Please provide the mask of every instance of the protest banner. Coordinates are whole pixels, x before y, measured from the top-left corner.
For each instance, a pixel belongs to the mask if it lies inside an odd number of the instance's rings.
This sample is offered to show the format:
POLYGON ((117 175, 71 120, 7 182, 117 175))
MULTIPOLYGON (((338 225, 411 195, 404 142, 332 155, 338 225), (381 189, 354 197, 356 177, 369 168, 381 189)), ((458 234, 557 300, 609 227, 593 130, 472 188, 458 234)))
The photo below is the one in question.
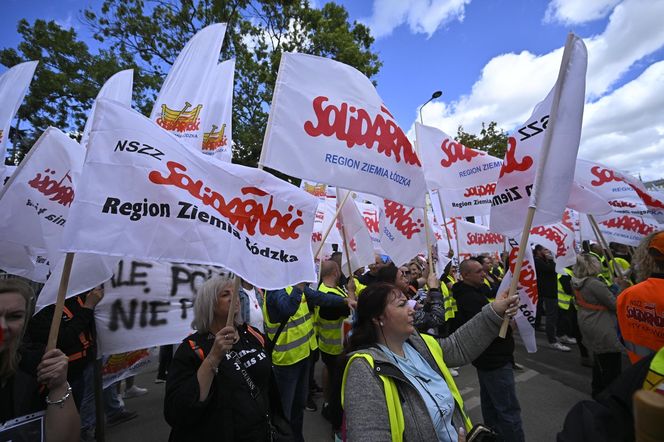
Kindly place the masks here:
POLYGON ((259 164, 290 175, 363 192, 369 192, 411 207, 423 207, 426 187, 420 161, 407 137, 383 103, 370 80, 354 68, 334 60, 298 53, 282 53, 281 60, 259 164))
POLYGON ((95 309, 95 318, 101 354, 108 355, 129 352, 155 346, 178 343, 192 332, 191 325, 193 318, 193 302, 196 291, 210 277, 229 273, 224 268, 212 266, 126 259, 122 259, 115 266, 112 277, 104 286, 105 296, 95 309))
MULTIPOLYGON (((525 247, 519 279, 516 283, 517 287, 516 293, 519 295, 519 309, 514 319, 527 351, 534 354, 537 350, 534 325, 536 316, 536 309, 538 298, 537 278, 534 263, 534 259, 530 247, 525 247)), ((498 293, 503 293, 509 289, 514 281, 512 277, 515 272, 516 264, 519 252, 519 246, 513 238, 508 241, 509 257, 509 266, 498 290, 498 293)))
POLYGON ((46 411, 39 411, 12 419, 0 424, 0 441, 5 442, 44 442, 46 431, 45 423, 46 411))
POLYGON ((116 354, 102 356, 102 386, 105 389, 117 382, 140 373, 155 359, 153 354, 155 350, 149 349, 142 349, 116 354))
POLYGON ((574 231, 565 226, 564 222, 543 226, 535 226, 530 231, 530 243, 534 245, 538 244, 550 250, 555 257, 556 273, 565 274, 564 268, 576 264, 576 254, 574 246, 574 231))
POLYGON ((317 197, 322 199, 326 198, 336 198, 336 189, 334 186, 330 186, 326 184, 309 181, 303 179, 301 181, 300 188, 313 195, 317 197))
POLYGON ((484 253, 496 253, 500 254, 503 250, 505 241, 505 237, 503 235, 489 231, 487 227, 465 221, 459 220, 456 224, 459 253, 463 254, 476 255, 484 253))
POLYGON ((86 148, 89 137, 89 134, 94 116, 96 105, 96 99, 105 98, 117 101, 123 104, 128 108, 131 108, 133 81, 133 69, 128 69, 116 73, 107 80, 102 87, 99 92, 89 114, 81 137, 80 144, 86 148))
MULTIPOLYGON (((342 256, 342 272, 348 267, 348 276, 352 275, 354 271, 374 262, 374 254, 372 241, 363 217, 358 209, 355 202, 352 198, 349 198, 340 210, 337 220, 337 225, 342 237, 344 248, 344 253, 342 256)), ((336 187, 337 196, 336 200, 339 206, 340 202, 345 200, 350 191, 336 187)))
POLYGON ((171 67, 154 104, 150 118, 163 128, 179 138, 184 145, 197 152, 201 152, 205 128, 201 123, 208 118, 206 114, 211 106, 211 91, 213 83, 216 79, 216 69, 227 25, 223 23, 218 23, 207 26, 196 33, 186 44, 171 67))
POLYGON ((646 216, 654 219, 660 223, 664 223, 664 200, 655 193, 650 192, 637 180, 619 171, 597 163, 579 159, 576 163, 575 180, 587 188, 601 196, 611 207, 614 213, 639 217, 646 216))
POLYGON ((381 233, 380 242, 382 247, 394 263, 398 266, 409 261, 418 254, 424 252, 427 248, 427 244, 425 234, 424 210, 420 208, 407 207, 397 202, 388 200, 384 200, 384 204, 381 209, 380 218, 381 233))
POLYGON ((201 146, 202 152, 225 162, 232 162, 232 111, 235 63, 235 58, 218 64, 215 68, 208 102, 208 108, 201 117, 201 126, 204 131, 201 146))
POLYGON ((9 131, 12 121, 22 102, 30 84, 36 68, 38 61, 30 61, 18 64, 10 68, 0 76, 0 103, 3 103, 0 107, 0 157, 3 161, 0 164, 0 172, 3 172, 6 148, 9 137, 9 131))
POLYGON ((211 162, 202 154, 184 149, 178 138, 171 136, 153 122, 111 100, 98 100, 97 107, 81 182, 81 190, 72 204, 72 211, 64 233, 64 250, 153 260, 222 265, 253 284, 268 289, 275 289, 304 281, 316 280, 310 243, 317 199, 305 192, 260 170, 218 161, 211 162))
MULTIPOLYGON (((508 234, 515 234, 522 231, 514 274, 519 275, 524 250, 527 246, 529 232, 532 225, 543 225, 555 223, 560 221, 569 199, 574 179, 574 170, 580 139, 582 118, 585 99, 585 81, 587 66, 587 50, 582 40, 570 33, 567 39, 556 84, 544 101, 537 105, 527 123, 508 138, 508 147, 500 173, 492 205, 490 223, 492 231, 508 234)), ((506 317, 499 335, 504 338, 509 322, 506 317)), ((516 292, 517 278, 514 278, 510 287, 510 295, 516 292)))
POLYGON ((490 213, 493 195, 502 163, 501 159, 489 155, 485 152, 463 146, 441 130, 415 123, 420 156, 428 188, 437 190, 441 197, 441 202, 447 216, 471 216, 486 215, 490 213))

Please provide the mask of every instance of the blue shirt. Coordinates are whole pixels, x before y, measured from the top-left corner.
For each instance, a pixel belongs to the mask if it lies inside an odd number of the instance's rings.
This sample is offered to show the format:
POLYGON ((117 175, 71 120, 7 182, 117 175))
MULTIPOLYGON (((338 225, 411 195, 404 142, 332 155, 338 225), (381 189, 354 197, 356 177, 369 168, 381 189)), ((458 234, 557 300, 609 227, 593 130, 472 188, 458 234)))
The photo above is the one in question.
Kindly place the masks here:
POLYGON ((428 363, 419 352, 406 342, 403 346, 405 357, 401 357, 393 352, 383 345, 379 344, 380 348, 395 361, 396 365, 416 389, 424 401, 430 416, 439 441, 454 442, 458 440, 457 432, 452 422, 452 417, 455 407, 454 399, 445 380, 428 363))

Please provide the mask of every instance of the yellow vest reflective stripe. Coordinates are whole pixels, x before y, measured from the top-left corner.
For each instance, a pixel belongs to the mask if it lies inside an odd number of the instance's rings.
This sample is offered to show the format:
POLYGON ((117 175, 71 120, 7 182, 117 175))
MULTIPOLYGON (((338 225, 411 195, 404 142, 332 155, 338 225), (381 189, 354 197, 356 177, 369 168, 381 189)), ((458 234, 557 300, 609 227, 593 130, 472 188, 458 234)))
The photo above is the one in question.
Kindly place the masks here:
MULTIPOLYGON (((405 424, 401 402, 396 384, 393 379, 387 376, 379 375, 384 387, 387 408, 391 434, 391 440, 394 442, 399 442, 403 441, 403 435, 405 428, 405 424)), ((467 433, 472 429, 472 423, 465 411, 463 405, 463 400, 453 378, 444 362, 442 349, 435 337, 421 333, 421 337, 432 355, 446 382, 455 401, 456 405, 460 410, 467 433)), ((370 354, 364 353, 356 353, 351 356, 344 371, 342 382, 341 402, 343 408, 344 402, 345 390, 348 368, 355 358, 364 358, 373 370, 374 364, 373 358, 370 354)))
POLYGON ((654 356, 650 364, 648 374, 647 374, 643 384, 643 389, 651 391, 656 391, 664 395, 664 346, 654 356))
MULTIPOLYGON (((308 307, 305 295, 302 293, 301 301, 297 311, 290 317, 282 332, 279 336, 273 350, 272 357, 272 364, 282 366, 292 365, 308 357, 311 351, 317 348, 313 325, 313 319, 308 307)), ((279 328, 280 323, 275 323, 270 320, 266 301, 263 304, 263 311, 266 325, 265 330, 269 339, 273 340, 275 334, 279 328)), ((292 287, 288 287, 284 290, 290 295, 292 292, 292 287)), ((270 296, 270 292, 265 296, 270 296)))
MULTIPOLYGON (((488 288, 492 289, 492 288, 491 284, 487 278, 484 278, 484 283, 488 288)), ((492 302, 496 299, 494 298, 487 297, 487 300, 488 298, 489 302, 492 302)))
POLYGON ((445 321, 455 318, 455 314, 458 310, 456 302, 450 291, 444 283, 442 283, 440 288, 443 299, 445 321))
MULTIPOLYGON (((558 304, 559 308, 565 310, 569 310, 570 304, 574 304, 574 296, 566 293, 561 283, 561 277, 564 275, 558 274, 557 277, 557 292, 558 304)), ((565 267, 565 272, 571 277, 573 277, 573 272, 565 267)))
POLYGON ((606 258, 597 254, 591 251, 590 254, 597 258, 600 262, 601 266, 601 271, 598 277, 602 281, 610 287, 613 283, 612 273, 607 264, 606 258))
MULTIPOLYGON (((323 318, 318 314, 317 322, 318 326, 317 329, 319 349, 323 352, 332 355, 338 355, 342 353, 343 349, 343 336, 342 331, 343 323, 346 317, 344 316, 334 320, 328 320, 323 318)), ((348 296, 342 290, 336 287, 332 288, 326 286, 322 282, 318 288, 319 292, 330 293, 346 298, 348 296)))
POLYGON ((355 288, 355 294, 357 298, 367 286, 363 284, 355 277, 354 276, 355 288))
MULTIPOLYGON (((616 270, 616 273, 625 277, 626 277, 630 266, 629 262, 624 259, 616 256, 613 260, 609 260, 609 266, 611 270, 616 270)), ((627 277, 626 280, 631 287, 633 284, 627 277)))

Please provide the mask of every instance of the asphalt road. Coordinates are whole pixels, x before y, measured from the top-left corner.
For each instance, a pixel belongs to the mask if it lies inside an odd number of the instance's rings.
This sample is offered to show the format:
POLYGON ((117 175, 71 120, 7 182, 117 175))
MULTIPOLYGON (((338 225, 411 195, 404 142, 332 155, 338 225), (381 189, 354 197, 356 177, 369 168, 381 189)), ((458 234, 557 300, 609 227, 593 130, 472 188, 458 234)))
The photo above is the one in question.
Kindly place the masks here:
MULTIPOLYGON (((589 398, 590 390, 591 369, 580 365, 580 358, 577 347, 573 346, 571 353, 564 353, 547 348, 545 334, 537 332, 538 352, 529 355, 517 340, 516 361, 524 366, 524 370, 514 372, 527 441, 554 441, 556 434, 562 427, 565 416, 571 407, 578 401, 589 398)), ((169 427, 163 419, 162 410, 164 384, 157 385, 153 383, 156 375, 156 365, 152 365, 136 378, 139 386, 148 388, 149 392, 145 396, 126 400, 126 407, 139 413, 135 420, 107 429, 106 441, 113 442, 139 441, 143 442, 164 441, 168 439, 169 427)), ((479 394, 479 387, 475 370, 472 366, 461 367, 457 383, 473 422, 482 422, 479 394)), ((331 441, 332 437, 329 425, 318 412, 305 412, 305 437, 307 441, 331 441)), ((322 364, 319 362, 316 367, 320 385, 320 368, 322 364)), ((318 398, 319 411, 322 400, 318 398)))

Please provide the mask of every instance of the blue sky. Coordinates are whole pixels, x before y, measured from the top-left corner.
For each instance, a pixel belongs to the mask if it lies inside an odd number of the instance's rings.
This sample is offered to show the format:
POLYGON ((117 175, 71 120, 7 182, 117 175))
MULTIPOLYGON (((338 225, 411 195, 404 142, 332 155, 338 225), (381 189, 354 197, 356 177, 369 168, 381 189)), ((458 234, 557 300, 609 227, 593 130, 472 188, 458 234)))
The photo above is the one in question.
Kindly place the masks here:
MULTIPOLYGON (((580 157, 605 163, 642 176, 644 180, 662 178, 664 168, 664 27, 660 23, 664 13, 664 0, 339 0, 349 11, 351 19, 368 24, 376 38, 375 48, 384 64, 377 77, 379 93, 404 129, 412 132, 419 104, 427 100, 433 91, 442 90, 444 96, 424 108, 425 123, 436 126, 453 135, 459 124, 472 131, 477 130, 483 121, 496 120, 505 130, 510 130, 527 118, 534 105, 544 97, 555 81, 566 35, 570 30, 585 39, 589 54, 586 107, 580 157)), ((5 0, 9 4, 0 20, 0 47, 15 46, 19 39, 15 31, 18 18, 45 18, 76 27, 83 37, 90 35, 78 19, 80 10, 88 5, 99 6, 99 0, 5 0)))

